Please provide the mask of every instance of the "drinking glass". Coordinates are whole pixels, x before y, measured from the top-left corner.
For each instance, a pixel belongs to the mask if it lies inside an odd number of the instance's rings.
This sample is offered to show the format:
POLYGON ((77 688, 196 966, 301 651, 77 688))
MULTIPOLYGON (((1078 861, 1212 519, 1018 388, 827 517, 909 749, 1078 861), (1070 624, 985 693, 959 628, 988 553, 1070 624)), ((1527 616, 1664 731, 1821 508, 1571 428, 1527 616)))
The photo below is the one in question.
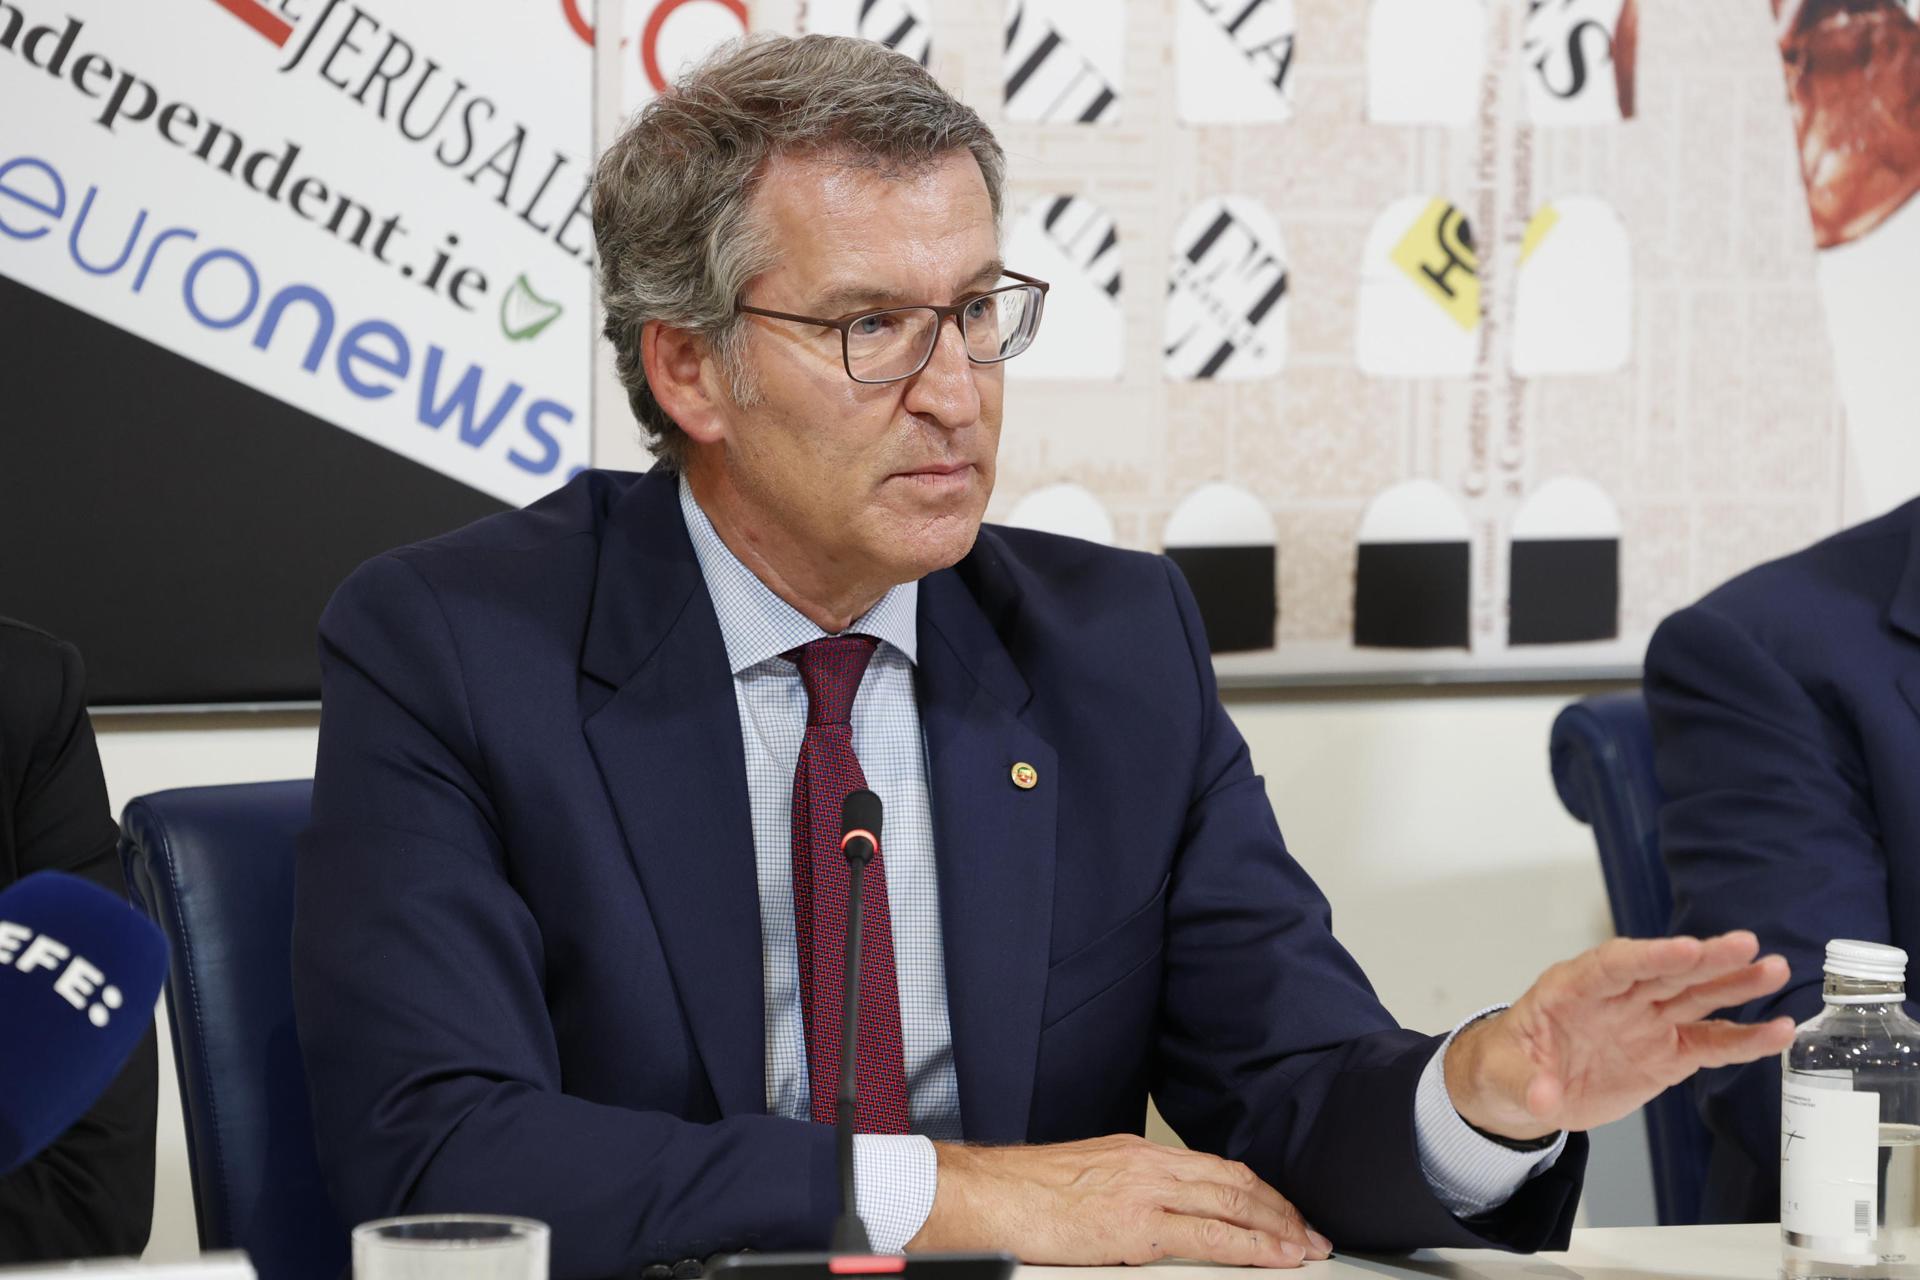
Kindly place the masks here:
POLYGON ((500 1216, 455 1214, 399 1217, 364 1223, 352 1231, 352 1280, 547 1280, 550 1231, 546 1224, 530 1219, 500 1216))

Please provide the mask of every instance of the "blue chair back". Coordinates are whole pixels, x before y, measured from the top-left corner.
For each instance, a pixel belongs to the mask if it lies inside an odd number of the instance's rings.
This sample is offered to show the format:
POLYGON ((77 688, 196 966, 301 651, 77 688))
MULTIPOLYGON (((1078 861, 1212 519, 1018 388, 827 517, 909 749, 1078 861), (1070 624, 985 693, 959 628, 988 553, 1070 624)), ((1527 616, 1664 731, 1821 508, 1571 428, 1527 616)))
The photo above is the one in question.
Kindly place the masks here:
MULTIPOLYGON (((1650 722, 1642 693, 1636 691, 1591 697, 1562 710, 1551 732, 1551 767, 1558 794, 1570 814, 1594 830, 1616 933, 1624 937, 1661 937, 1670 933, 1673 895, 1659 851, 1658 818, 1663 796, 1655 772, 1650 722)), ((1668 1089, 1644 1107, 1653 1167, 1658 1218, 1662 1225, 1690 1225, 1700 1223, 1700 1204, 1707 1171, 1709 1136, 1685 1084, 1668 1089)))
POLYGON ((166 933, 170 953, 167 1004, 180 1086, 201 1248, 244 1249, 263 1280, 335 1280, 347 1268, 347 1234, 336 1218, 318 1168, 305 1074, 294 1025, 291 967, 295 839, 309 821, 311 783, 304 780, 172 790, 136 798, 122 815, 121 853, 133 899, 166 933))

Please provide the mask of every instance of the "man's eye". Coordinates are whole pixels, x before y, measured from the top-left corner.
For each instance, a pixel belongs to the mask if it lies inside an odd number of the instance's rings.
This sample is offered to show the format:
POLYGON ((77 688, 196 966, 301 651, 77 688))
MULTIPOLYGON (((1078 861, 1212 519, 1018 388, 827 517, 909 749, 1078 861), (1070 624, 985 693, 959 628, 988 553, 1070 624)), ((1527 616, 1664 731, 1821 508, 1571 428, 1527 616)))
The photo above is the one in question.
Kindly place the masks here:
POLYGON ((892 326, 892 317, 881 314, 862 317, 853 323, 852 330, 857 336, 866 337, 878 336, 885 333, 892 326))
POLYGON ((981 297, 970 303, 967 308, 966 317, 971 320, 976 320, 984 318, 994 305, 989 297, 981 297))

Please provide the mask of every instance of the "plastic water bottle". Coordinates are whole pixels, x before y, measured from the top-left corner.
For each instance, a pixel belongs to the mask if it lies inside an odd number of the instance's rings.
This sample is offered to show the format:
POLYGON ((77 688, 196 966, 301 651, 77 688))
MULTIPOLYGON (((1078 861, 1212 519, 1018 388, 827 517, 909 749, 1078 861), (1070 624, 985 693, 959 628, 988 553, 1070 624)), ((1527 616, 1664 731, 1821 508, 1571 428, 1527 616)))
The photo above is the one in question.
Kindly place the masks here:
POLYGON ((1837 939, 1826 946, 1823 1012, 1802 1025, 1784 1055, 1781 1121, 1781 1187, 1782 1275, 1792 1280, 1920 1280, 1920 1026, 1904 1010, 1907 955, 1900 947, 1837 939))

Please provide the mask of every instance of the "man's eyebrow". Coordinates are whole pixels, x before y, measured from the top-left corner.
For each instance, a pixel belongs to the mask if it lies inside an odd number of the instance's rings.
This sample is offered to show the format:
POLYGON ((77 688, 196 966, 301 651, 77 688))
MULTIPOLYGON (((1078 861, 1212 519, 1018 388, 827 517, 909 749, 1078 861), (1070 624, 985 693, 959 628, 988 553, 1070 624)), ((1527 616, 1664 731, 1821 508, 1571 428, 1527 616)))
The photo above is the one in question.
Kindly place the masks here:
POLYGON ((996 257, 983 265, 980 270, 967 280, 966 285, 971 287, 960 290, 961 293, 971 292, 975 288, 992 284, 1005 274, 1004 260, 996 257))
MULTIPOLYGON (((930 299, 877 288, 869 284, 850 284, 834 288, 821 295, 814 305, 822 316, 836 317, 863 310, 924 304, 930 299)), ((1005 273, 1002 259, 994 258, 968 277, 953 295, 957 298, 991 284, 1005 273)))

